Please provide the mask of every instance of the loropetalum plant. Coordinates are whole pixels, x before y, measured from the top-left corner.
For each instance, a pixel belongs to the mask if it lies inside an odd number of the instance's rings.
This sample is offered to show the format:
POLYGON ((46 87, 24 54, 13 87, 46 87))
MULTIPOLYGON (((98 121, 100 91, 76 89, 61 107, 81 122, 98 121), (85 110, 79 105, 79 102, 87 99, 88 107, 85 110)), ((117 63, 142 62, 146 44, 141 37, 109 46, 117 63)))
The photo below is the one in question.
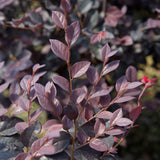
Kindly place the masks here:
MULTIPOLYGON (((89 61, 82 61, 71 64, 70 60, 71 54, 70 49, 78 39, 81 32, 80 25, 78 21, 73 22, 69 25, 68 20, 68 14, 70 10, 70 0, 62 0, 61 5, 63 12, 57 11, 52 11, 52 19, 57 26, 64 30, 65 34, 65 43, 55 39, 50 39, 51 47, 54 54, 61 59, 66 62, 69 77, 67 80, 65 77, 58 75, 53 76, 52 82, 47 82, 45 86, 37 82, 41 76, 45 75, 45 72, 36 72, 45 66, 37 64, 33 66, 32 75, 25 75, 21 80, 17 89, 10 91, 10 99, 12 104, 7 110, 0 104, 0 136, 5 138, 8 137, 18 141, 15 145, 17 149, 20 153, 13 159, 18 160, 32 160, 47 155, 52 155, 51 158, 56 159, 106 159, 113 156, 117 153, 117 147, 125 138, 130 130, 137 125, 133 124, 139 116, 142 110, 141 99, 144 94, 146 89, 154 85, 155 79, 148 80, 148 78, 144 76, 141 80, 137 80, 137 71, 133 66, 129 66, 126 71, 126 74, 118 79, 115 85, 116 94, 110 95, 115 86, 109 86, 105 81, 105 76, 118 68, 120 61, 118 60, 112 60, 112 56, 114 56, 119 50, 112 50, 108 44, 105 44, 101 50, 101 60, 103 64, 100 74, 96 69, 89 61), (119 104, 137 99, 137 106, 128 113, 124 113, 121 105, 115 109, 114 104, 119 104), (37 119, 44 110, 49 111, 53 118, 48 120, 43 126, 41 124, 37 119), (69 99, 64 103, 57 93, 58 91, 55 84, 64 90, 66 97, 69 96, 69 99), (31 114, 32 104, 37 98, 41 107, 32 113, 31 114), (25 121, 12 115, 25 112, 27 115, 27 120, 25 121), (77 87, 73 87, 73 81, 80 78, 83 82, 77 87)), ((99 35, 98 41, 105 37, 105 32, 101 32, 97 34, 99 35)), ((0 87, 1 92, 5 90, 10 83, 6 83, 0 87)), ((3 68, 4 62, 0 62, 0 68, 3 68)), ((94 43, 94 36, 91 41, 94 43)))

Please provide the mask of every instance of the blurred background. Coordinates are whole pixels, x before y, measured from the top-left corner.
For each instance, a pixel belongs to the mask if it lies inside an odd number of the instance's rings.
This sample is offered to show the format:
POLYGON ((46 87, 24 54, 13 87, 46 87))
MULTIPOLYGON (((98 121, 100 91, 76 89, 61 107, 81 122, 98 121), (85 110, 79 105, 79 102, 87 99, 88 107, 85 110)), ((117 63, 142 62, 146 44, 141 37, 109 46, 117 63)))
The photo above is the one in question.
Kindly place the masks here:
MULTIPOLYGON (((140 79, 144 76, 148 76, 150 78, 158 78, 156 85, 152 87, 148 90, 149 95, 145 96, 142 100, 142 104, 146 108, 137 121, 138 127, 132 129, 127 138, 119 147, 119 157, 125 160, 159 160, 160 158, 160 100, 160 0, 71 0, 72 7, 68 16, 68 22, 79 20, 81 27, 81 35, 71 50, 71 62, 73 63, 82 60, 90 60, 97 69, 101 69, 101 48, 105 43, 109 43, 112 49, 118 49, 119 51, 113 59, 120 59, 121 61, 120 67, 113 73, 106 76, 106 82, 110 85, 115 84, 116 80, 121 76, 124 75, 127 67, 131 65, 137 68, 138 73, 137 78, 140 79)), ((60 6, 60 0, 0 0, 0 61, 5 61, 5 69, 0 74, 0 83, 7 81, 11 84, 9 90, 16 88, 17 82, 27 73, 31 73, 31 66, 36 63, 42 64, 46 64, 45 70, 47 70, 47 74, 41 79, 41 83, 45 84, 55 73, 68 77, 65 69, 67 65, 55 56, 50 49, 49 39, 58 39, 64 42, 64 32, 53 23, 51 15, 52 10, 62 10, 60 6)), ((0 95, 0 102, 5 106, 9 106, 10 102, 8 101, 9 95, 7 90, 0 95)), ((131 107, 129 103, 124 105, 131 107)))

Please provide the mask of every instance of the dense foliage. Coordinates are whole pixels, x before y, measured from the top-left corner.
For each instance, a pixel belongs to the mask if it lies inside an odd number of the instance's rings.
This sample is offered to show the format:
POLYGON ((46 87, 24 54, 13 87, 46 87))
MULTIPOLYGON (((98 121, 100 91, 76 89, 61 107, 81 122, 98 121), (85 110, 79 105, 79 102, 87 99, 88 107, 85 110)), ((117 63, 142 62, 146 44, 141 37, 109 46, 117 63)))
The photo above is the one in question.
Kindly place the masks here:
POLYGON ((158 71, 160 67, 158 60, 160 53, 158 36, 160 25, 160 11, 158 8, 158 1, 151 2, 146 0, 136 1, 129 1, 121 0, 117 1, 95 0, 83 0, 75 1, 69 0, 53 1, 40 1, 0 0, 0 78, 1 82, 0 89, 1 94, 0 115, 0 153, 1 159, 29 160, 36 159, 84 159, 88 160, 93 159, 120 159, 117 155, 118 151, 117 147, 126 140, 126 137, 134 127, 138 127, 135 122, 143 109, 148 108, 151 110, 156 110, 156 105, 160 103, 156 96, 160 90, 156 89, 149 97, 154 97, 154 101, 142 101, 142 97, 147 94, 145 91, 152 87, 160 76, 158 71), (139 3, 139 9, 143 7, 141 15, 136 15, 138 8, 136 7, 139 3), (155 76, 150 80, 148 76, 155 76), (147 8, 150 12, 144 12, 147 8), (138 68, 138 73, 134 65, 138 68))

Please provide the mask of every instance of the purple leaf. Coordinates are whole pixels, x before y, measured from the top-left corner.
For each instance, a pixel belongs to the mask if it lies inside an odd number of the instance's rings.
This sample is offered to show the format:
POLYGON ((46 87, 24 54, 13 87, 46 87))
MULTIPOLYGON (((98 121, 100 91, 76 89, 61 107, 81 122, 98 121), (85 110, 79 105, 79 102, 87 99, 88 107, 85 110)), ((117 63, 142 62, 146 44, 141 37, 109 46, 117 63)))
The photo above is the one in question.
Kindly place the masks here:
POLYGON ((85 106, 85 107, 81 115, 84 120, 89 120, 92 116, 93 118, 93 110, 91 105, 87 103, 85 106))
POLYGON ((113 71, 118 68, 120 61, 118 60, 116 60, 111 62, 107 64, 106 64, 103 70, 103 75, 105 75, 112 71, 113 71))
POLYGON ((71 72, 72 78, 76 78, 82 76, 84 74, 85 74, 88 69, 90 65, 90 62, 86 61, 80 61, 82 62, 78 62, 74 64, 71 68, 71 72))
POLYGON ((34 74, 36 72, 39 70, 39 69, 45 67, 45 63, 44 65, 36 64, 35 64, 32 69, 34 74))
POLYGON ((1 62, 0 63, 0 70, 4 65, 4 61, 3 61, 1 62))
POLYGON ((63 114, 62 113, 62 106, 60 102, 56 97, 52 102, 53 107, 54 109, 53 114, 55 114, 55 116, 63 114))
POLYGON ((55 39, 50 39, 51 47, 52 50, 55 55, 63 60, 67 62, 68 60, 68 50, 67 46, 63 43, 55 39))
POLYGON ((25 122, 20 122, 15 125, 15 129, 20 132, 23 132, 28 126, 29 125, 25 122))
POLYGON ((106 144, 101 140, 96 138, 95 138, 91 140, 89 144, 90 147, 98 151, 103 152, 108 150, 108 148, 106 144))
POLYGON ((96 116, 96 117, 104 119, 109 119, 107 120, 111 119, 112 115, 113 117, 113 113, 109 111, 104 111, 100 113, 96 116))
POLYGON ((54 86, 53 82, 48 82, 45 86, 45 94, 48 99, 53 100, 54 100, 55 96, 56 98, 57 91, 55 85, 54 86))
POLYGON ((106 44, 102 49, 102 61, 107 62, 109 57, 113 56, 114 55, 118 52, 118 50, 112 51, 111 50, 108 44, 106 44))
POLYGON ((122 37, 120 41, 121 41, 121 45, 125 46, 129 46, 133 44, 133 41, 131 37, 127 35, 123 37, 122 37))
POLYGON ((70 0, 61 0, 61 5, 63 10, 65 11, 65 9, 68 13, 70 11, 71 7, 70 0))
POLYGON ((61 123, 59 121, 55 119, 50 119, 52 120, 48 120, 43 126, 43 129, 47 130, 53 125, 61 123))
POLYGON ((76 42, 80 34, 80 26, 78 21, 75 21, 77 22, 73 22, 67 29, 67 33, 69 34, 65 34, 65 39, 68 45, 71 46, 76 42))
POLYGON ((87 71, 87 73, 86 71, 87 77, 90 83, 93 84, 97 82, 99 77, 99 75, 97 71, 94 67, 90 66, 87 71))
POLYGON ((47 154, 45 155, 50 155, 55 153, 55 149, 52 144, 53 142, 53 140, 49 140, 45 137, 43 138, 41 138, 37 140, 32 144, 31 149, 31 155, 34 155, 35 157, 37 156, 41 156, 47 154))
POLYGON ((69 92, 69 83, 67 79, 61 76, 57 75, 52 78, 53 82, 66 91, 69 92))
POLYGON ((124 133, 125 131, 121 129, 112 129, 106 132, 105 133, 105 134, 110 135, 119 135, 124 133))
POLYGON ((142 108, 140 105, 139 107, 137 107, 130 112, 129 114, 130 118, 134 121, 138 118, 141 112, 142 108))
POLYGON ((28 111, 29 107, 29 102, 30 104, 29 100, 24 98, 20 97, 18 103, 23 110, 28 111))
POLYGON ((132 82, 136 81, 137 77, 137 71, 135 67, 131 66, 129 66, 126 71, 126 77, 128 82, 132 82))
POLYGON ((87 90, 86 86, 84 86, 80 88, 75 88, 77 89, 73 90, 73 99, 74 103, 78 104, 85 98, 87 94, 87 90))
POLYGON ((36 95, 39 96, 40 95, 41 96, 45 96, 45 87, 39 83, 35 83, 34 87, 36 92, 36 95))
POLYGON ((123 113, 121 108, 117 109, 117 110, 113 112, 113 115, 110 120, 110 125, 114 125, 119 118, 122 118, 123 114, 123 113))
POLYGON ((29 120, 31 122, 32 122, 37 119, 42 112, 43 112, 43 108, 40 108, 38 109, 31 114, 29 120))
POLYGON ((86 142, 87 141, 87 137, 83 131, 78 131, 77 135, 78 141, 82 144, 86 142))
POLYGON ((65 29, 65 18, 64 14, 58 11, 52 11, 52 18, 55 24, 60 27, 60 28, 65 29))
POLYGON ((127 85, 126 89, 133 89, 142 85, 144 83, 140 82, 136 81, 138 82, 131 82, 127 85))
POLYGON ((73 121, 69 119, 65 114, 62 119, 63 128, 66 130, 70 129, 73 125, 73 121))
POLYGON ((51 126, 47 131, 46 135, 49 139, 53 139, 53 138, 61 136, 60 135, 60 131, 62 128, 63 127, 62 124, 55 124, 51 126))
POLYGON ((141 89, 140 88, 136 88, 134 89, 128 90, 122 95, 125 96, 135 96, 140 94, 141 93, 141 89))
POLYGON ((33 79, 31 83, 33 86, 39 79, 39 78, 43 76, 46 72, 45 70, 44 72, 36 73, 33 77, 33 79))
POLYGON ((128 83, 126 77, 127 76, 123 76, 119 78, 116 83, 116 91, 119 92, 123 90, 127 87, 128 83))
POLYGON ((5 83, 1 85, 0 86, 0 93, 4 91, 4 90, 8 88, 9 84, 7 81, 6 83, 5 83))
POLYGON ((115 100, 114 103, 121 103, 129 101, 135 99, 135 97, 129 96, 124 96, 122 97, 121 97, 115 100))
POLYGON ((100 135, 104 132, 106 128, 105 121, 102 119, 96 119, 96 121, 94 127, 94 131, 96 135, 100 135))
MULTIPOLYGON (((25 75, 21 81, 20 80, 20 85, 22 89, 28 93, 29 85, 30 81, 32 78, 32 76, 30 75, 25 75)), ((31 84, 30 83, 30 85, 31 85, 31 84)))
POLYGON ((1 116, 7 113, 9 111, 6 109, 0 104, 0 116, 1 116))
POLYGON ((104 107, 108 105, 109 105, 110 101, 111 101, 111 97, 109 93, 108 95, 102 96, 100 98, 100 104, 104 107))
POLYGON ((107 95, 108 94, 113 90, 113 87, 109 87, 106 89, 100 88, 96 87, 98 88, 95 88, 95 90, 90 98, 93 98, 107 95))
POLYGON ((126 118, 120 118, 116 121, 116 125, 121 126, 127 126, 133 123, 132 122, 130 119, 126 118))
POLYGON ((18 154, 15 158, 15 160, 23 160, 21 159, 26 160, 24 159, 28 158, 29 153, 22 153, 18 154))
POLYGON ((0 3, 0 9, 2 9, 14 2, 14 0, 1 0, 0 3))

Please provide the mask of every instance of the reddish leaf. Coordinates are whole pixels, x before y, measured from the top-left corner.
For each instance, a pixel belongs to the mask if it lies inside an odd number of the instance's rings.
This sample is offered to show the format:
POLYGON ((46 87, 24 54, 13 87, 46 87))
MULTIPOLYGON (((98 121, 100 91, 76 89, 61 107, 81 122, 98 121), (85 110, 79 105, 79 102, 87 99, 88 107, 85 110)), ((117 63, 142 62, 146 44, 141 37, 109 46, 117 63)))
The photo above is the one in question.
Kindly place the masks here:
POLYGON ((86 61, 80 61, 82 62, 78 62, 74 64, 71 68, 71 72, 72 78, 76 78, 82 76, 84 74, 85 74, 88 69, 90 65, 90 62, 86 61))
POLYGON ((141 112, 142 108, 140 105, 139 107, 137 107, 130 112, 129 115, 131 119, 133 119, 134 122, 139 116, 141 112))
POLYGON ((112 15, 118 18, 122 17, 123 15, 123 14, 120 9, 119 9, 115 6, 110 6, 109 8, 108 6, 107 13, 107 14, 112 15))
POLYGON ((124 133, 125 131, 121 129, 112 129, 106 132, 105 133, 105 134, 110 135, 119 135, 124 133))
POLYGON ((77 89, 73 90, 73 99, 74 103, 78 104, 85 98, 87 94, 87 90, 86 86, 84 86, 80 88, 75 88, 77 89))
POLYGON ((100 113, 97 115, 98 118, 107 119, 109 120, 109 118, 110 120, 113 115, 113 113, 109 111, 104 111, 100 113))
POLYGON ((114 125, 118 119, 122 118, 123 114, 122 109, 120 108, 118 109, 117 110, 113 112, 113 115, 110 120, 110 125, 114 125))
POLYGON ((137 77, 137 71, 135 67, 131 66, 129 66, 126 71, 126 75, 127 81, 132 82, 136 81, 137 77))
POLYGON ((53 82, 66 91, 69 92, 69 83, 67 79, 61 76, 57 75, 52 78, 53 82))
POLYGON ((121 97, 115 100, 114 103, 121 103, 129 101, 135 99, 135 97, 129 96, 124 96, 122 97, 121 97))
POLYGON ((78 21, 75 21, 77 22, 73 22, 67 29, 67 33, 69 34, 65 34, 65 39, 68 45, 71 46, 76 42, 80 34, 80 26, 78 21))
POLYGON ((99 77, 99 75, 97 71, 94 67, 90 66, 86 73, 87 75, 87 77, 90 83, 93 84, 97 82, 99 77))
POLYGON ((106 65, 103 70, 103 75, 105 75, 112 71, 113 71, 118 68, 120 61, 118 60, 114 60, 116 61, 113 61, 107 64, 106 65))
POLYGON ((55 55, 65 61, 68 61, 68 50, 67 46, 63 43, 55 39, 50 39, 51 47, 52 50, 55 55))
POLYGON ((89 144, 90 147, 98 151, 103 152, 108 150, 108 148, 106 144, 101 140, 96 138, 95 138, 91 140, 89 144))
POLYGON ((58 11, 52 11, 52 18, 55 24, 61 28, 64 29, 65 27, 65 18, 64 14, 58 11))
POLYGON ((94 127, 94 131, 96 135, 100 135, 104 132, 106 128, 105 121, 102 119, 96 119, 96 121, 94 127))
POLYGON ((26 122, 20 122, 15 125, 15 129, 20 132, 23 132, 26 127, 27 129, 28 125, 26 122))
POLYGON ((93 35, 92 36, 90 40, 90 43, 93 44, 97 42, 100 42, 101 40, 106 38, 108 34, 109 33, 105 31, 101 31, 101 32, 96 33, 93 35))
POLYGON ((126 118, 120 118, 116 121, 116 125, 121 126, 127 126, 133 123, 132 122, 130 119, 126 118))

